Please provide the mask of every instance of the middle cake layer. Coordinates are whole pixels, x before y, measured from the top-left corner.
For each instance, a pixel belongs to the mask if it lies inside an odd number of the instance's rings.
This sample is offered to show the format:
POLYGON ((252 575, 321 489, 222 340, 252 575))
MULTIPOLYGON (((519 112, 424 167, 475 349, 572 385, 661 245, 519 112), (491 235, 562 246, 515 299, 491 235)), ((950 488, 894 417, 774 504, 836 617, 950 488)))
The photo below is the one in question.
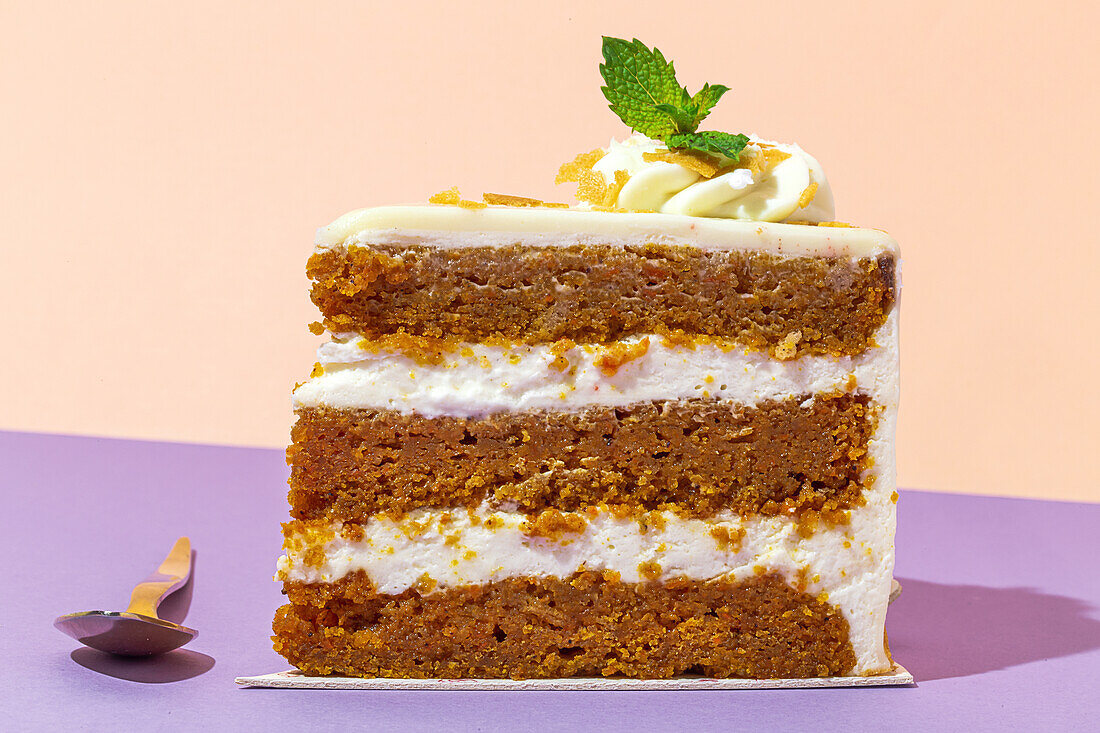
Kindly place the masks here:
POLYGON ((644 403, 626 407, 594 407, 577 412, 500 413, 479 419, 435 417, 362 409, 300 408, 287 458, 292 466, 290 501, 295 518, 359 521, 379 512, 405 512, 422 507, 475 507, 485 502, 534 513, 549 508, 572 511, 594 504, 623 504, 645 510, 670 509, 693 516, 707 516, 725 508, 742 514, 837 510, 851 507, 859 501, 867 447, 876 423, 866 395, 803 396, 742 407, 723 401, 697 399, 644 403))

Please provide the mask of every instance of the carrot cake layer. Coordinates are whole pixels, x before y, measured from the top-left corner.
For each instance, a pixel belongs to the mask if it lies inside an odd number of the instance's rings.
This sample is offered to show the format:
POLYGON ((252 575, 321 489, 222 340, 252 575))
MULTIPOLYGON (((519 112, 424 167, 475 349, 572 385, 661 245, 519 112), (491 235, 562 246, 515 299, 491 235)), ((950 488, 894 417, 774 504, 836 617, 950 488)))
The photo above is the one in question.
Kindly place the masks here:
POLYGON ((306 673, 415 678, 533 678, 614 675, 662 679, 686 672, 717 677, 792 678, 849 674, 857 665, 845 618, 826 599, 796 590, 776 574, 754 575, 743 580, 624 582, 611 572, 581 571, 564 578, 522 577, 437 591, 411 588, 397 594, 379 594, 364 573, 353 574, 332 585, 286 583, 291 603, 280 608, 273 625, 275 650, 306 673))
POLYGON ((652 243, 620 247, 598 241, 590 244, 552 247, 521 244, 448 248, 422 245, 367 242, 317 251, 309 260, 307 273, 313 281, 312 298, 322 313, 324 327, 333 332, 353 332, 372 338, 396 333, 471 341, 498 339, 535 344, 568 339, 578 342, 609 342, 640 334, 688 334, 726 338, 760 350, 774 350, 795 332, 800 336, 792 345, 795 354, 856 355, 873 344, 873 333, 883 324, 894 297, 894 257, 888 253, 859 258, 795 257, 756 251, 720 250, 652 243))
POLYGON ((619 407, 599 406, 572 412, 502 412, 479 418, 435 417, 369 409, 299 408, 287 459, 292 467, 290 501, 295 518, 359 521, 381 512, 403 512, 422 507, 475 507, 485 502, 535 513, 550 508, 571 511, 602 503, 646 510, 669 508, 690 516, 707 516, 724 509, 746 514, 832 512, 852 507, 861 501, 863 476, 868 471, 867 448, 877 418, 866 394, 802 394, 745 407, 726 401, 699 398, 648 402, 619 407))

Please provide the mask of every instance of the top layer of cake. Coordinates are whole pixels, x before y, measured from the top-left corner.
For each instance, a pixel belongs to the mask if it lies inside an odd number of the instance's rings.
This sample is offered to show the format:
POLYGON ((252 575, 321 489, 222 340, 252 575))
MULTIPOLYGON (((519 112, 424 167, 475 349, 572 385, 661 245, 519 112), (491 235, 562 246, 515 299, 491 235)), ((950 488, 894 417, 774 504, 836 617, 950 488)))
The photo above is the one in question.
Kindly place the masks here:
POLYGON ((864 229, 701 219, 684 216, 505 207, 469 210, 454 206, 385 207, 351 213, 321 231, 318 248, 306 268, 314 283, 312 296, 330 333, 357 333, 372 340, 392 334, 470 342, 493 340, 532 344, 569 340, 579 343, 604 343, 647 334, 719 338, 787 358, 804 354, 857 355, 871 346, 895 299, 896 243, 885 233, 864 229))

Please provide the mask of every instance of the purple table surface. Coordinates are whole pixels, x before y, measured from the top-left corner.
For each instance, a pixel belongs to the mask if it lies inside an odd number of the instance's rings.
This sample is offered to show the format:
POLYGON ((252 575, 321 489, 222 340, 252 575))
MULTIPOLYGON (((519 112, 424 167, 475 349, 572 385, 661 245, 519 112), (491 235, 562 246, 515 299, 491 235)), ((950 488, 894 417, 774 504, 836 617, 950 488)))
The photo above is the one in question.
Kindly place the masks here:
POLYGON ((0 728, 14 730, 75 728, 97 730, 297 730, 357 725, 382 730, 637 730, 671 728, 694 731, 740 728, 778 730, 1079 730, 1092 727, 1100 715, 1100 572, 1100 505, 989 498, 904 491, 901 497, 897 573, 905 591, 888 616, 892 653, 916 676, 917 685, 903 688, 685 692, 548 692, 315 691, 236 688, 234 676, 280 671, 288 665, 269 648, 270 619, 283 598, 271 578, 281 539, 278 524, 286 519, 285 468, 282 451, 0 432, 3 557, 0 634, 0 728), (90 609, 121 610, 132 586, 154 568, 179 535, 189 535, 197 552, 195 593, 187 623, 201 632, 188 647, 155 660, 120 661, 81 647, 51 626, 57 614, 90 609))

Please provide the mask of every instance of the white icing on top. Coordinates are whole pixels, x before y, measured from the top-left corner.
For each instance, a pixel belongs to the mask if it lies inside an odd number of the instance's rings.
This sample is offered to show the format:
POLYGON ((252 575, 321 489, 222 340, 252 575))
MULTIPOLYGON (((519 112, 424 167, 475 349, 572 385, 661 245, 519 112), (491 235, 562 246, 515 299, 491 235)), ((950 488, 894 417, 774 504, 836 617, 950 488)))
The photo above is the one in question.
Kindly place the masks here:
MULTIPOLYGON (((821 165, 797 145, 771 142, 753 138, 744 155, 760 152, 760 143, 775 147, 790 156, 755 180, 751 171, 741 168, 706 180, 701 174, 674 163, 644 160, 644 154, 669 150, 664 144, 638 133, 621 142, 612 140, 605 155, 592 169, 601 173, 609 184, 614 182, 616 171, 625 171, 630 177, 619 193, 615 206, 631 210, 649 210, 669 214, 776 222, 787 220, 802 221, 830 221, 835 218, 832 193, 821 165), (805 207, 800 207, 800 198, 812 184, 817 184, 813 200, 805 207)), ((726 165, 735 162, 721 156, 716 156, 726 165)))
POLYGON ((406 246, 421 245, 445 249, 477 247, 524 246, 557 247, 595 245, 626 247, 659 244, 719 251, 746 250, 790 256, 865 257, 899 250, 891 236, 874 229, 801 225, 654 213, 586 211, 577 209, 493 206, 478 210, 446 205, 376 207, 352 211, 317 231, 317 250, 364 244, 406 246))
POLYGON ((357 336, 342 336, 321 346, 317 356, 325 371, 296 388, 294 395, 295 407, 374 408, 428 416, 479 417, 498 412, 537 410, 574 411, 591 406, 618 406, 647 401, 709 397, 751 406, 763 400, 847 390, 852 376, 857 389, 880 402, 889 394, 897 376, 896 319, 892 314, 874 338, 879 345, 853 357, 807 356, 784 362, 772 358, 765 352, 750 352, 741 347, 702 344, 692 347, 665 345, 661 336, 635 337, 621 343, 635 344, 646 337, 649 346, 644 354, 619 366, 613 375, 606 374, 598 365, 607 348, 581 344, 563 353, 569 366, 557 365, 551 344, 498 346, 469 343, 455 352, 445 354, 442 364, 422 365, 399 353, 364 351, 357 336))

